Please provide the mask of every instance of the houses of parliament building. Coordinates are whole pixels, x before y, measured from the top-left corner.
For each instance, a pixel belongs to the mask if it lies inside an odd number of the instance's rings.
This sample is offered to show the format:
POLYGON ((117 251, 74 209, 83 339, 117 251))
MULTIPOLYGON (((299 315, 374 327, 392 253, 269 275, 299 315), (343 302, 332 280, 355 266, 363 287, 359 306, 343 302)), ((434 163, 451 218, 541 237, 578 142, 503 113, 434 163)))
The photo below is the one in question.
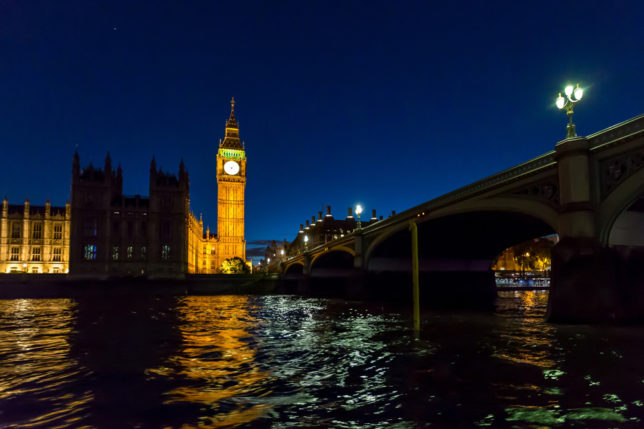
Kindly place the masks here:
POLYGON ((189 173, 181 160, 178 176, 158 169, 153 157, 150 165, 149 196, 126 196, 122 190, 123 179, 120 165, 115 171, 108 153, 102 169, 91 165, 81 169, 78 152, 73 157, 71 188, 71 202, 64 207, 31 206, 27 200, 23 206, 11 205, 4 199, 0 227, 0 270, 5 273, 68 273, 74 277, 95 277, 144 276, 150 278, 168 278, 181 277, 187 274, 215 274, 225 259, 236 257, 245 260, 244 217, 245 202, 246 166, 245 148, 239 137, 239 128, 235 115, 233 98, 230 116, 226 124, 224 140, 220 140, 216 160, 217 196, 217 235, 204 228, 203 220, 194 216, 190 209, 189 173))

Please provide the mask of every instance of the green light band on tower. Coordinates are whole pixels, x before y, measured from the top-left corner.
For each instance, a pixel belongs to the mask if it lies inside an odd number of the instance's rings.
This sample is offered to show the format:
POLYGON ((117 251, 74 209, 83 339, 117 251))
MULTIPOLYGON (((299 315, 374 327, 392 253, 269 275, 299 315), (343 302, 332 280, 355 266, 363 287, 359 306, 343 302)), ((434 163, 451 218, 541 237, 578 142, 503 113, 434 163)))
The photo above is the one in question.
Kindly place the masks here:
POLYGON ((220 157, 236 159, 244 159, 245 157, 245 151, 243 150, 221 148, 218 150, 218 154, 220 157))

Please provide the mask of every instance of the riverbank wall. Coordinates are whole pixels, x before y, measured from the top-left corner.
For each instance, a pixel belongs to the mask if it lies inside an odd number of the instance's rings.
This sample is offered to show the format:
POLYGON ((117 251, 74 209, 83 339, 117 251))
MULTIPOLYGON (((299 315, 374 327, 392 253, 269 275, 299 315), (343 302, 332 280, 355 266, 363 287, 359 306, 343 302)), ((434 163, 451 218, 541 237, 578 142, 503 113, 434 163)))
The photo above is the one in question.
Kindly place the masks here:
POLYGON ((66 275, 44 274, 7 274, 0 277, 0 299, 33 298, 72 298, 78 296, 125 295, 227 295, 240 294, 261 295, 281 293, 281 283, 279 276, 262 274, 242 275, 202 275, 188 276, 184 279, 152 280, 141 278, 115 278, 103 280, 89 279, 69 279, 66 275))

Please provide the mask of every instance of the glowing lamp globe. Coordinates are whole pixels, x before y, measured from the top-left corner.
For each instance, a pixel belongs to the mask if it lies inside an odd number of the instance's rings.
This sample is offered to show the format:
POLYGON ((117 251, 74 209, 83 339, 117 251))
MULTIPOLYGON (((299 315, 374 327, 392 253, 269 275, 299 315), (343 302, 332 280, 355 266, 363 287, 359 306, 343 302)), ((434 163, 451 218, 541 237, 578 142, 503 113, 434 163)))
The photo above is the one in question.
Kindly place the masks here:
POLYGON ((583 96, 583 89, 578 86, 577 87, 574 91, 574 96, 576 100, 580 100, 583 96))
POLYGON ((363 209, 361 205, 359 203, 356 207, 356 214, 359 215, 363 212, 363 209))
POLYGON ((565 103, 565 99, 559 94, 558 98, 556 100, 556 105, 558 109, 562 109, 564 107, 565 103))
POLYGON ((565 87, 565 93, 569 98, 572 95, 574 88, 572 85, 569 85, 565 87))

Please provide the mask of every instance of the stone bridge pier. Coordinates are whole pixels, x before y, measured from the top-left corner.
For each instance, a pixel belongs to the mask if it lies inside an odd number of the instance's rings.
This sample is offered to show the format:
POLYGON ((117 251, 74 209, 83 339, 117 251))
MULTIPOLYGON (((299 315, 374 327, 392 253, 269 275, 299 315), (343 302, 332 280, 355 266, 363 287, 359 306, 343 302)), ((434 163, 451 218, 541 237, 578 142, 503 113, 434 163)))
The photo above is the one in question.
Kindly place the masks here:
POLYGON ((585 138, 571 138, 556 144, 555 156, 558 166, 560 197, 559 221, 557 231, 561 240, 552 250, 551 286, 548 308, 548 320, 560 322, 590 322, 642 320, 644 315, 644 213, 637 208, 629 211, 629 207, 641 202, 644 189, 644 172, 638 168, 642 163, 642 152, 616 158, 609 153, 593 153, 591 143, 585 138), (620 189, 610 189, 611 179, 618 184, 620 189), (626 173, 630 173, 630 177, 620 177, 626 173))

